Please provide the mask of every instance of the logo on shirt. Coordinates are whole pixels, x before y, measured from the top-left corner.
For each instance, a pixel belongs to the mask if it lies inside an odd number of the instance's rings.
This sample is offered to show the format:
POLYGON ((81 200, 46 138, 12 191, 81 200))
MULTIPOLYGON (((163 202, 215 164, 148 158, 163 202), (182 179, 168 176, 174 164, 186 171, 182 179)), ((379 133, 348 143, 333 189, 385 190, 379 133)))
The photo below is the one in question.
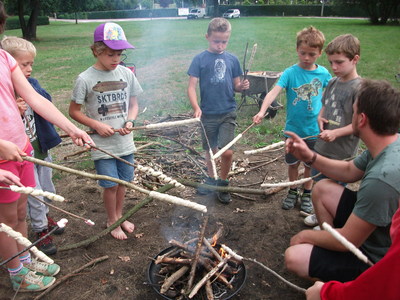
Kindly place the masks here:
POLYGON ((300 87, 296 88, 292 88, 292 89, 297 95, 293 102, 293 105, 295 105, 300 101, 307 101, 308 103, 307 109, 309 110, 313 110, 312 104, 312 100, 311 98, 318 95, 318 92, 322 85, 321 81, 317 78, 314 78, 311 82, 300 86, 300 87))
POLYGON ((217 84, 223 82, 225 78, 226 69, 226 65, 224 60, 222 59, 216 59, 214 63, 214 75, 211 79, 211 83, 213 84, 217 84))

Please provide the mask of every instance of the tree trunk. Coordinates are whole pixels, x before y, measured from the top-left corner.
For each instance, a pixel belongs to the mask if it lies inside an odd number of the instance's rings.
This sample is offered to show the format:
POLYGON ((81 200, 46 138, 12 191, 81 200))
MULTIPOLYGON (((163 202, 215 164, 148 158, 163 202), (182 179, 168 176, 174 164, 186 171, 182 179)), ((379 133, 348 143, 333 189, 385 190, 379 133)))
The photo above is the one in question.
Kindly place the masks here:
POLYGON ((23 38, 27 40, 31 41, 36 39, 37 20, 40 8, 40 0, 31 0, 30 4, 31 10, 31 12, 29 18, 28 23, 25 22, 24 15, 24 0, 18 0, 18 14, 22 32, 23 38))

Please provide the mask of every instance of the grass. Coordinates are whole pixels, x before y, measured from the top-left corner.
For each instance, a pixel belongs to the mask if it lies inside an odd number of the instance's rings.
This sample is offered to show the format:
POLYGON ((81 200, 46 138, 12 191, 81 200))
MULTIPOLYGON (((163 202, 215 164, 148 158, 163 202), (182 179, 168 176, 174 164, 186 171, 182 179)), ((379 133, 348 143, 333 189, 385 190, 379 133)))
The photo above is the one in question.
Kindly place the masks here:
MULTIPOLYGON (((348 19, 269 17, 251 17, 231 20, 233 30, 228 48, 242 63, 246 43, 249 42, 249 54, 254 43, 259 44, 251 70, 282 71, 297 61, 295 50, 295 40, 296 32, 312 24, 323 32, 328 42, 338 35, 346 33, 351 33, 360 39, 362 48, 358 71, 362 77, 388 80, 395 86, 400 86, 395 80, 394 75, 400 72, 400 38, 398 26, 371 26, 367 20, 348 19)), ((137 76, 144 90, 139 100, 141 111, 147 106, 147 111, 138 117, 138 124, 157 115, 182 113, 192 111, 186 93, 188 77, 186 73, 193 56, 207 48, 207 42, 204 37, 209 20, 158 20, 148 21, 128 21, 119 23, 124 29, 128 39, 137 48, 126 52, 128 62, 134 62, 137 68, 137 76)), ((40 26, 37 30, 38 41, 33 42, 38 51, 33 74, 52 95, 57 105, 65 114, 68 108, 71 92, 77 75, 93 64, 94 59, 89 48, 94 28, 101 23, 86 23, 78 24, 63 22, 51 22, 50 26, 40 26)), ((265 120, 261 126, 253 128, 251 132, 260 137, 260 145, 264 135, 270 135, 276 139, 283 127, 285 117, 282 111, 271 121, 265 120)), ((246 128, 251 122, 251 118, 257 111, 257 106, 245 106, 239 112, 239 130, 246 128)), ((318 59, 318 63, 330 69, 325 55, 318 59)), ((21 36, 20 30, 9 30, 4 34, 21 36)))

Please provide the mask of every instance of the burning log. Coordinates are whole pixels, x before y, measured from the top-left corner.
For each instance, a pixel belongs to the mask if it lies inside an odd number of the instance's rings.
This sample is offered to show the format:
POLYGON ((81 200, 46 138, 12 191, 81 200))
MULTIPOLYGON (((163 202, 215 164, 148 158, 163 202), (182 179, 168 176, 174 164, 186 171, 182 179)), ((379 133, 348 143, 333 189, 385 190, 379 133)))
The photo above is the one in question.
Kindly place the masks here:
POLYGON ((165 294, 172 285, 175 282, 180 278, 189 270, 189 266, 184 266, 174 273, 168 278, 164 281, 164 283, 161 287, 160 292, 161 294, 165 294))

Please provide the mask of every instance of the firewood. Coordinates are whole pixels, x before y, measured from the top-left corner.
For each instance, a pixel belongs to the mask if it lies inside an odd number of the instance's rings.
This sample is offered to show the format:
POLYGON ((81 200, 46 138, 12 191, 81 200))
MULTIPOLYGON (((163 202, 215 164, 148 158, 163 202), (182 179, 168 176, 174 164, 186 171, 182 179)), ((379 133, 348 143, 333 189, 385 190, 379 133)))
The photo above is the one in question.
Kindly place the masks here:
POLYGON ((205 288, 206 292, 207 300, 214 300, 213 289, 212 291, 211 281, 208 279, 206 282, 205 288))
POLYGON ((174 273, 164 281, 163 285, 161 287, 160 292, 161 294, 165 294, 171 286, 189 270, 189 266, 182 266, 179 270, 174 273))
POLYGON ((164 257, 160 259, 157 259, 155 263, 156 264, 164 263, 169 264, 173 264, 186 265, 190 265, 192 260, 190 259, 186 259, 178 257, 164 257))
MULTIPOLYGON (((192 246, 187 245, 182 243, 175 240, 171 240, 168 242, 172 245, 180 248, 191 253, 193 253, 195 252, 195 248, 192 246)), ((204 252, 206 251, 202 251, 199 253, 203 256, 211 258, 214 256, 210 253, 204 252)))

